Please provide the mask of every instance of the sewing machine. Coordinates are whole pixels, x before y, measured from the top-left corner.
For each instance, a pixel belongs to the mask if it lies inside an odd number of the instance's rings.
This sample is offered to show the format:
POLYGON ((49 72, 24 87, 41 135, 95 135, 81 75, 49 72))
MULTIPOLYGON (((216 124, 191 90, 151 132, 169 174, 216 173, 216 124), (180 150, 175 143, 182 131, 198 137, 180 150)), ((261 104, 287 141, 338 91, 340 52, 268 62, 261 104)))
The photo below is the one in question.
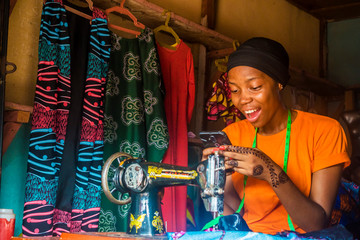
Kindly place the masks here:
POLYGON ((223 197, 225 181, 225 173, 224 158, 216 153, 214 155, 210 155, 208 159, 199 163, 193 168, 179 166, 152 162, 148 162, 144 159, 134 158, 130 155, 125 153, 114 153, 106 162, 103 167, 102 176, 102 185, 104 193, 110 201, 116 204, 128 204, 131 200, 131 206, 128 218, 128 228, 127 233, 148 236, 152 236, 165 234, 165 229, 160 206, 161 197, 161 193, 164 187, 168 186, 187 185, 195 185, 199 186, 201 190, 201 194, 206 210, 210 212, 214 218, 223 213, 223 197), (115 198, 113 194, 116 191, 130 194, 130 198, 123 200, 115 198))

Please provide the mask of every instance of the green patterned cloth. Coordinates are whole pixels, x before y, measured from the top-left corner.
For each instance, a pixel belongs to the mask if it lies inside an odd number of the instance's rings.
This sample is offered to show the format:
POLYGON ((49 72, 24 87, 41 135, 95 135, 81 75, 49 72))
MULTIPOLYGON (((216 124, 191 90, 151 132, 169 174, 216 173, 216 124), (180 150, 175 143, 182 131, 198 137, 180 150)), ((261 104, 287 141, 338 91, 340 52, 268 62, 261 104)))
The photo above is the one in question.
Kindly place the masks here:
MULTIPOLYGON (((138 38, 134 39, 124 39, 112 33, 112 45, 106 91, 105 113, 104 126, 104 137, 105 141, 104 152, 104 161, 114 153, 119 152, 125 152, 135 157, 140 157, 155 162, 161 162, 164 155, 168 147, 169 138, 164 107, 163 103, 164 99, 164 91, 159 63, 153 33, 150 29, 146 28, 138 38)), ((130 204, 124 205, 116 205, 108 201, 105 195, 102 193, 101 211, 100 216, 99 231, 104 232, 125 232, 127 228, 127 217, 130 204)), ((130 195, 118 193, 118 199, 126 199, 130 195)))

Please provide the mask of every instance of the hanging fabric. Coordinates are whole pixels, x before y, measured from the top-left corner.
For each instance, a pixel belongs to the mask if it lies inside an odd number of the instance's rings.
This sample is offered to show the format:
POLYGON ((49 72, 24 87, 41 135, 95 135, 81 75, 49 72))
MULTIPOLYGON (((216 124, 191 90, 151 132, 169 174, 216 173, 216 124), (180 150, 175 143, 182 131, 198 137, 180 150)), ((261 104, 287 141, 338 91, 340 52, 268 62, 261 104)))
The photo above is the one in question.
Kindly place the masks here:
MULTIPOLYGON (((164 157, 163 163, 179 165, 180 166, 187 166, 188 162, 188 147, 187 124, 190 122, 194 105, 195 93, 195 85, 193 57, 190 49, 182 40, 175 50, 168 49, 157 44, 161 68, 166 92, 165 103, 166 118, 168 123, 170 140, 169 144, 169 148, 164 157)), ((178 186, 174 187, 166 187, 162 203, 162 209, 164 220, 167 226, 167 231, 173 232, 186 230, 186 210, 187 186, 178 186)))
POLYGON ((98 220, 100 209, 101 175, 103 148, 103 115, 105 87, 105 78, 107 70, 110 51, 110 39, 105 16, 99 9, 93 8, 91 26, 89 21, 66 11, 61 0, 48 1, 44 4, 42 16, 39 43, 39 64, 31 131, 26 182, 25 199, 23 223, 23 236, 58 236, 63 232, 93 232, 98 230, 98 220))
POLYGON ((222 117, 226 125, 226 126, 232 123, 240 120, 244 118, 240 111, 236 108, 232 102, 231 97, 231 93, 230 88, 228 84, 228 77, 226 71, 214 82, 212 91, 210 96, 206 104, 205 109, 207 113, 207 120, 215 121, 222 117))
MULTIPOLYGON (((160 66, 152 30, 147 27, 137 38, 131 39, 122 38, 114 33, 111 34, 112 44, 107 83, 106 90, 106 95, 104 131, 105 137, 104 160, 117 152, 125 152, 137 158, 143 158, 148 161, 157 162, 161 162, 168 147, 169 139, 164 106, 164 88, 161 76, 160 66)), ((126 205, 116 205, 112 203, 103 195, 101 205, 101 210, 99 231, 106 232, 115 231, 127 231, 127 220, 129 208, 131 203, 126 205)), ((127 199, 130 195, 118 193, 112 193, 117 194, 119 199, 127 199)))

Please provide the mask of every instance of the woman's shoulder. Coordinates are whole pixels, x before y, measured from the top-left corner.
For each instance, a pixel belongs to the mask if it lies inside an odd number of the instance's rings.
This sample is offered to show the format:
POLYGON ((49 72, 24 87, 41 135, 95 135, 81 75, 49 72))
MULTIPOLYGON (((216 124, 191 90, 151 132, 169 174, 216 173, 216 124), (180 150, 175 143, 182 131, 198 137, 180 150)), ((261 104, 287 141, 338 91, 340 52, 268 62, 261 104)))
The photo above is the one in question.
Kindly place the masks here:
POLYGON ((235 130, 236 129, 248 128, 252 127, 253 128, 249 121, 246 119, 242 120, 241 120, 233 123, 224 128, 223 131, 235 130))
POLYGON ((295 120, 296 123, 300 125, 305 125, 303 124, 310 125, 311 125, 315 127, 323 127, 327 128, 331 126, 335 127, 340 125, 338 121, 337 120, 330 117, 313 113, 306 112, 298 110, 296 110, 297 114, 297 118, 295 120))
POLYGON ((342 126, 337 120, 330 117, 312 113, 300 111, 296 110, 298 114, 292 127, 292 131, 297 132, 302 135, 305 134, 305 135, 326 136, 332 133, 336 135, 342 132, 343 130, 342 126))
POLYGON ((238 132, 241 132, 243 136, 246 132, 250 132, 254 131, 254 128, 248 120, 244 119, 233 123, 224 128, 223 130, 230 138, 230 136, 235 134, 236 135, 240 133, 238 132))

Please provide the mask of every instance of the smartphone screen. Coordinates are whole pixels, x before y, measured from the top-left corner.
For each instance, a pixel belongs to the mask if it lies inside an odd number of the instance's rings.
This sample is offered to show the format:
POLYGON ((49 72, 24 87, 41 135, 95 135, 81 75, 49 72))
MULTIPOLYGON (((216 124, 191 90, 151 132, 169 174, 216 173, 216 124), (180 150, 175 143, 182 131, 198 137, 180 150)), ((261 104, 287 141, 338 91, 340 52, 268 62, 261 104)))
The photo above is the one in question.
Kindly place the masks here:
POLYGON ((202 140, 204 147, 204 148, 217 147, 221 146, 222 145, 231 145, 231 143, 227 136, 225 132, 221 131, 218 131, 214 132, 200 132, 200 139, 202 140))

